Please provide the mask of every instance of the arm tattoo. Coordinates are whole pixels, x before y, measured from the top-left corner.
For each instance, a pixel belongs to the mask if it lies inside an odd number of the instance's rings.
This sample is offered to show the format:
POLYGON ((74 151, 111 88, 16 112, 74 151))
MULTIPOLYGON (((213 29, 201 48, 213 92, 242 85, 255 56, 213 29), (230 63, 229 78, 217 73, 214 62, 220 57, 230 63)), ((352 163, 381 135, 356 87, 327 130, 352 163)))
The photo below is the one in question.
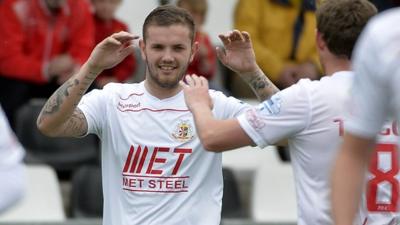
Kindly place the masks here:
POLYGON ((88 128, 87 126, 87 122, 85 117, 81 110, 78 108, 76 109, 75 109, 73 113, 66 123, 64 124, 63 129, 62 135, 69 136, 78 136, 76 137, 82 136, 85 134, 86 134, 88 128))
POLYGON ((73 81, 68 81, 65 83, 60 87, 57 90, 50 98, 45 105, 43 110, 43 114, 52 114, 59 111, 60 107, 62 104, 66 96, 67 97, 70 95, 69 90, 71 87, 79 85, 79 81, 76 79, 72 82, 73 81))
POLYGON ((263 101, 269 98, 274 94, 278 92, 280 90, 266 77, 267 76, 261 72, 263 71, 257 71, 255 72, 246 74, 242 74, 241 76, 248 84, 256 95, 259 100, 263 101))

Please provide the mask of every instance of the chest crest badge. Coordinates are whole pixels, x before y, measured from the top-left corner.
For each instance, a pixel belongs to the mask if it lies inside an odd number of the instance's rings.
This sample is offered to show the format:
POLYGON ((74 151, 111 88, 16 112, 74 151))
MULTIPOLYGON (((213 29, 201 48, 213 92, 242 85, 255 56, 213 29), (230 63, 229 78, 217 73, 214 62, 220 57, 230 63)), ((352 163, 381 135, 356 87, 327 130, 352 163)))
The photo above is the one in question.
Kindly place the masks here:
POLYGON ((192 125, 186 120, 184 121, 180 121, 175 127, 172 134, 172 137, 177 140, 181 142, 185 142, 191 140, 194 136, 194 129, 192 125))

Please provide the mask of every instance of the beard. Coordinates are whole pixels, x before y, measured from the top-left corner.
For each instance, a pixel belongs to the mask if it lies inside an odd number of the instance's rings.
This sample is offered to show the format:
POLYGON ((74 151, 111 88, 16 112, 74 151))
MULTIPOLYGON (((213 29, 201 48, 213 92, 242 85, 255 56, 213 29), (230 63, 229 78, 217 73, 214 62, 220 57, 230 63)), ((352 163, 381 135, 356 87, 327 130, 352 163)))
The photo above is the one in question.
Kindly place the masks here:
MULTIPOLYGON (((157 72, 158 69, 157 66, 152 66, 146 61, 148 77, 147 75, 145 79, 149 79, 154 83, 160 87, 166 89, 172 89, 176 88, 179 84, 179 81, 185 76, 187 69, 189 65, 189 61, 187 62, 185 67, 184 67, 180 70, 177 71, 177 74, 164 75, 160 75, 160 72, 157 72)), ((179 68, 179 66, 176 67, 179 68)))

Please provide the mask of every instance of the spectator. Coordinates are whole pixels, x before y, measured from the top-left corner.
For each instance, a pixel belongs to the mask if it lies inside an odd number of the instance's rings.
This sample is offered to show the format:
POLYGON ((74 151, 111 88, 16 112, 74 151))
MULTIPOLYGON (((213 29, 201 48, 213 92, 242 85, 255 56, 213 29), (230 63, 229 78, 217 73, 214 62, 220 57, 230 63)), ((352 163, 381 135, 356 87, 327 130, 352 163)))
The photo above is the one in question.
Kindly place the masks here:
MULTIPOLYGON (((116 18, 115 19, 115 14, 122 0, 91 0, 94 8, 95 14, 94 20, 95 24, 95 42, 96 44, 100 42, 110 35, 117 32, 122 31, 128 31, 128 26, 124 23, 116 18)), ((136 64, 134 54, 131 54, 124 59, 120 64, 111 69, 106 70, 99 75, 95 82, 95 88, 103 88, 103 86, 110 82, 124 82, 128 80, 133 74, 135 70, 136 64)))
POLYGON ((301 78, 318 79, 320 74, 319 63, 315 39, 315 31, 316 27, 315 14, 315 4, 313 0, 239 0, 237 4, 234 16, 234 27, 239 30, 248 31, 253 39, 253 44, 257 59, 257 62, 268 76, 280 89, 285 88, 295 83, 301 78))
POLYGON ((94 30, 93 21, 89 6, 85 0, 3 0, 0 9, 1 18, 0 23, 0 101, 13 128, 14 125, 14 115, 17 109, 31 98, 38 97, 48 97, 61 84, 68 79, 71 75, 88 57, 94 45, 94 30))
MULTIPOLYGON (((205 77, 207 80, 212 81, 216 74, 217 65, 215 48, 212 43, 208 34, 204 31, 203 26, 204 25, 208 9, 207 0, 177 0, 176 4, 180 7, 186 9, 192 16, 194 20, 195 24, 195 40, 198 44, 199 48, 192 62, 189 66, 187 72, 189 74, 196 74, 205 77)), ((210 83, 211 89, 222 90, 223 88, 219 86, 215 83, 210 83)))
POLYGON ((23 148, 16 138, 9 125, 6 117, 0 105, 0 184, 0 214, 19 201, 23 197, 26 187, 26 178, 25 169, 22 161, 24 154, 23 148))

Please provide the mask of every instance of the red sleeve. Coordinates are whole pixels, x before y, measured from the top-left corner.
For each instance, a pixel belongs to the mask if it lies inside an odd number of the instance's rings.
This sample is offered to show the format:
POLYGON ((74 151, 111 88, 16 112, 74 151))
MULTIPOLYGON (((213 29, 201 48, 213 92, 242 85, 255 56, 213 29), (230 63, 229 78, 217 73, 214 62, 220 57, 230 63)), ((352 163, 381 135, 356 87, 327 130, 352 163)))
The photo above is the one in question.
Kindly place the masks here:
POLYGON ((196 54, 192 62, 189 66, 188 69, 188 73, 190 74, 194 73, 198 75, 200 75, 208 79, 208 80, 212 79, 216 71, 216 53, 208 35, 204 33, 199 34, 196 34, 196 38, 195 41, 199 42, 199 45, 204 45, 207 49, 207 58, 200 59, 199 54, 196 54), (204 66, 204 63, 200 61, 205 59, 206 61, 207 59, 208 68, 204 66))
POLYGON ((204 34, 204 43, 208 50, 208 55, 207 57, 210 68, 208 71, 204 71, 205 77, 210 80, 211 79, 213 78, 215 73, 216 73, 216 54, 215 49, 208 35, 206 34, 204 34))
MULTIPOLYGON (((115 77, 119 82, 123 82, 125 81, 132 76, 136 68, 136 60, 134 54, 127 56, 122 62, 112 69, 111 74, 111 76, 115 77)), ((120 30, 116 30, 116 32, 121 31, 129 31, 128 27, 124 24, 122 22, 118 22, 120 27, 120 30)))
POLYGON ((27 37, 23 31, 23 27, 12 8, 15 1, 5 1, 1 3, 0 12, 1 18, 0 21, 0 35, 1 39, 0 44, 0 74, 4 76, 37 83, 44 83, 46 80, 43 74, 43 66, 41 60, 36 59, 34 56, 24 53, 24 41, 27 37))
POLYGON ((85 1, 69 0, 69 3, 71 7, 71 13, 73 13, 71 23, 71 34, 69 42, 68 52, 78 63, 82 65, 88 58, 95 45, 94 26, 93 16, 90 10, 89 4, 85 1))

